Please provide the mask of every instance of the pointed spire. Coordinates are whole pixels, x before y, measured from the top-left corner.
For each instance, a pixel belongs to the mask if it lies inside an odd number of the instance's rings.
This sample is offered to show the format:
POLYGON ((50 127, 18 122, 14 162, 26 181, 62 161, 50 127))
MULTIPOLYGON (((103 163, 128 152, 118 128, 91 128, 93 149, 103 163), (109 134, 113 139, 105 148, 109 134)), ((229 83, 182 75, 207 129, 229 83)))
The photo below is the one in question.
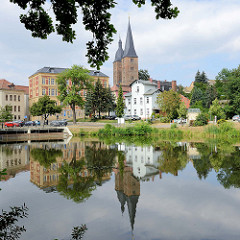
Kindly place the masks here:
POLYGON ((123 56, 124 51, 123 53, 122 42, 120 37, 119 35, 118 49, 115 55, 115 58, 114 62, 118 61, 122 61, 121 60, 123 56))
POLYGON ((132 34, 130 22, 130 16, 129 18, 128 29, 126 41, 125 48, 124 52, 123 57, 138 57, 135 50, 134 45, 132 34))

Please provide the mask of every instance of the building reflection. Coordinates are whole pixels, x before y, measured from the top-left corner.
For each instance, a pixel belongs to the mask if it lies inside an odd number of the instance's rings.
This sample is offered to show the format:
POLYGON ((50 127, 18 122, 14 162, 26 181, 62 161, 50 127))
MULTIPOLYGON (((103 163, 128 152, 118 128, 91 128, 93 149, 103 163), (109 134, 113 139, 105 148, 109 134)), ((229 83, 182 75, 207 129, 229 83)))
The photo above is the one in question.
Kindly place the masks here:
MULTIPOLYGON (((47 167, 39 160, 41 156, 35 157, 30 153, 30 181, 36 185, 40 188, 47 192, 55 191, 60 179, 61 173, 62 175, 61 169, 66 165, 70 166, 74 168, 76 164, 84 159, 84 163, 81 167, 78 173, 79 176, 85 178, 93 176, 93 170, 88 168, 86 158, 85 160, 86 154, 86 149, 91 149, 91 147, 95 146, 96 150, 108 148, 108 146, 99 142, 70 142, 69 144, 53 143, 41 143, 31 145, 31 153, 33 153, 35 149, 45 149, 48 151, 53 150, 61 152, 61 155, 56 155, 55 161, 51 162, 47 167)), ((102 176, 104 181, 110 180, 111 175, 111 171, 102 176)))
POLYGON ((29 149, 28 145, 24 144, 11 144, 7 145, 0 145, 0 170, 7 169, 7 175, 6 175, 2 178, 3 182, 4 180, 6 181, 14 177, 19 173, 23 171, 28 171, 29 169, 29 149))

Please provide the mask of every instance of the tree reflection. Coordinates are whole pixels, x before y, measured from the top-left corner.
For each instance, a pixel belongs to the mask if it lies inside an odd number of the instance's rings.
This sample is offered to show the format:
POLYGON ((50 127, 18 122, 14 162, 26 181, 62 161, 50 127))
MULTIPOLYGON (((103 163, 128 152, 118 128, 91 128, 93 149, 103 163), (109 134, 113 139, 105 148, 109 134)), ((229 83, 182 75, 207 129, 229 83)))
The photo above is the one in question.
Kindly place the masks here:
POLYGON ((217 177, 219 181, 225 188, 229 188, 233 186, 233 187, 238 188, 240 187, 240 151, 239 149, 235 149, 235 151, 225 157, 221 164, 221 167, 218 174, 217 173, 217 177))
POLYGON ((79 203, 84 201, 89 198, 92 194, 92 190, 93 192, 96 188, 96 185, 93 176, 89 175, 87 169, 85 168, 86 164, 86 163, 83 157, 79 160, 76 159, 77 143, 73 143, 73 156, 71 162, 68 164, 65 160, 64 162, 59 170, 61 174, 59 180, 57 187, 57 189, 60 193, 62 195, 68 199, 72 199, 75 202, 79 203))
POLYGON ((23 227, 25 226, 17 226, 16 223, 17 222, 19 218, 24 218, 28 216, 27 211, 29 210, 28 209, 25 204, 23 206, 19 207, 11 207, 11 211, 7 212, 7 211, 2 210, 2 215, 0 215, 0 239, 3 240, 15 240, 20 238, 22 233, 26 231, 27 230, 23 227))
POLYGON ((176 176, 178 175, 178 171, 181 170, 182 170, 186 167, 187 163, 187 151, 183 148, 185 147, 173 145, 172 143, 168 142, 163 142, 158 145, 160 148, 162 152, 162 155, 159 160, 159 170, 166 173, 170 173, 176 176))
POLYGON ((199 158, 201 159, 195 159, 193 160, 193 164, 197 172, 199 179, 203 179, 202 178, 206 179, 208 175, 212 168, 211 162, 210 161, 211 151, 209 147, 205 144, 199 143, 195 143, 194 145, 197 149, 201 157, 199 158))
POLYGON ((103 148, 102 144, 103 143, 99 142, 97 143, 93 143, 92 147, 88 146, 86 147, 85 158, 86 158, 87 166, 91 173, 97 180, 97 184, 101 186, 102 185, 103 177, 107 175, 107 174, 111 174, 113 165, 114 165, 115 159, 117 153, 117 149, 111 149, 103 148))
POLYGON ((52 163, 56 162, 56 158, 58 157, 62 157, 63 154, 61 150, 57 150, 52 148, 48 148, 47 144, 46 146, 45 144, 44 148, 37 148, 31 149, 31 151, 30 153, 34 160, 38 161, 41 164, 39 165, 46 167, 44 168, 49 168, 52 163))

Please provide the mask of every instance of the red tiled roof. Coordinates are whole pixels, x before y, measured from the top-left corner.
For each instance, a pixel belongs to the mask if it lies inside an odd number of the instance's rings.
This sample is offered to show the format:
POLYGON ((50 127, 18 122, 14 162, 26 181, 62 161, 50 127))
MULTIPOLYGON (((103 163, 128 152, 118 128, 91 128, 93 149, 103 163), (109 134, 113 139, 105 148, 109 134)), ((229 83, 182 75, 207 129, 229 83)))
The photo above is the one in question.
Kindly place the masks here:
POLYGON ((19 85, 15 85, 12 83, 11 83, 5 79, 0 79, 0 89, 4 89, 8 90, 11 89, 16 90, 20 90, 24 91, 25 94, 29 94, 29 87, 27 86, 19 85))

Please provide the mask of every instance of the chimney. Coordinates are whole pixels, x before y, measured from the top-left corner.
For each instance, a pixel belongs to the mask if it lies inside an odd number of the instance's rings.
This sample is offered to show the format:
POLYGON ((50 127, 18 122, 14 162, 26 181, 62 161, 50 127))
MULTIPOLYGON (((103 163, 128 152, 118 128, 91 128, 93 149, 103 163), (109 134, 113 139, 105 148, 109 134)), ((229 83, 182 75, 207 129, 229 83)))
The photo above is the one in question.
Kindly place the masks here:
POLYGON ((152 77, 151 79, 150 77, 149 80, 152 84, 153 80, 152 77))
POLYGON ((160 81, 157 81, 157 88, 160 89, 160 81))
POLYGON ((177 85, 175 80, 173 80, 172 83, 172 89, 173 91, 177 91, 177 85))

